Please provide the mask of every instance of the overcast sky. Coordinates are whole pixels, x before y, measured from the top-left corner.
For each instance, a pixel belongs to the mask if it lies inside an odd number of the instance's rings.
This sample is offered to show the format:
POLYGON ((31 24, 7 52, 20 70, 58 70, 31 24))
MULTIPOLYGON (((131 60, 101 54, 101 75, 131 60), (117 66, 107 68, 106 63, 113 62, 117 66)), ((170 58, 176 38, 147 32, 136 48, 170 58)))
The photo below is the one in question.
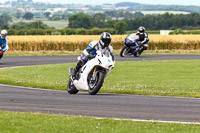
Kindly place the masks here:
MULTIPOLYGON (((120 2, 136 2, 146 4, 165 4, 169 5, 173 4, 184 5, 195 5, 200 6, 200 0, 32 0, 35 2, 48 2, 52 3, 69 4, 98 4, 109 3, 114 4, 120 2)), ((3 2, 8 1, 8 0, 0 0, 0 2, 3 2)), ((12 1, 17 1, 15 0, 14 0, 12 1)), ((10 0, 11 1, 13 0, 10 0)))

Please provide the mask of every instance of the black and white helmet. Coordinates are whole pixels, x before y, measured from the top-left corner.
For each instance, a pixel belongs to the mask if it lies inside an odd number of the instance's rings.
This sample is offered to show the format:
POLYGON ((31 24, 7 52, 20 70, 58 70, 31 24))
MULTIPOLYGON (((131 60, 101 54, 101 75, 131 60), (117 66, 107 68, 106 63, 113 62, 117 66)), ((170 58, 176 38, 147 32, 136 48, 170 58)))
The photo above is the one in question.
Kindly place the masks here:
POLYGON ((2 34, 6 36, 8 33, 6 30, 2 30, 1 32, 1 36, 2 34))
POLYGON ((140 33, 144 33, 145 31, 145 27, 141 26, 138 28, 138 30, 140 33))
POLYGON ((105 47, 108 47, 110 43, 112 38, 111 39, 111 34, 107 32, 103 32, 101 35, 100 39, 100 43, 105 47))

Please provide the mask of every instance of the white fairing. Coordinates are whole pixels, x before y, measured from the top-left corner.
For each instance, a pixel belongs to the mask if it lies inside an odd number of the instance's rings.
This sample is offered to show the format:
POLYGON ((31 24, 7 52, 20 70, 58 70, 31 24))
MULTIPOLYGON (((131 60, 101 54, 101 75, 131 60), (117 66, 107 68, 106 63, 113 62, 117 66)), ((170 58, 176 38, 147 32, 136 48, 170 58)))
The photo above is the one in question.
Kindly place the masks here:
POLYGON ((89 84, 88 86, 87 78, 89 74, 93 69, 96 66, 101 66, 101 67, 106 69, 106 77, 109 74, 111 69, 114 68, 115 61, 112 60, 112 57, 109 52, 109 56, 107 56, 100 51, 97 51, 97 53, 96 57, 89 61, 81 68, 81 72, 79 80, 74 80, 73 83, 78 90, 89 90, 89 84))

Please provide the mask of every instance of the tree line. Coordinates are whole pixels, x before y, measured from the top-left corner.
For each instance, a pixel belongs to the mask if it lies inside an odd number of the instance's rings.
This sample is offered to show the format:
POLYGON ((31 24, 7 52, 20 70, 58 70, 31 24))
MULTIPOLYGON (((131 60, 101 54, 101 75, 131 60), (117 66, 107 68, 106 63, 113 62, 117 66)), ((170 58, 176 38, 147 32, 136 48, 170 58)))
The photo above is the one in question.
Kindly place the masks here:
MULTIPOLYGON (((115 34, 123 34, 127 31, 137 30, 139 26, 144 26, 148 30, 172 30, 179 29, 188 30, 200 29, 200 14, 196 13, 186 14, 187 15, 180 14, 178 15, 166 13, 161 15, 149 15, 143 16, 139 13, 135 14, 134 18, 124 18, 123 20, 117 19, 108 19, 106 15, 107 14, 98 13, 91 16, 90 16, 86 14, 81 13, 70 16, 68 20, 69 24, 67 28, 76 29, 80 29, 86 33, 87 29, 91 29, 96 28, 100 29, 105 28, 113 29, 115 34), (85 31, 82 29, 86 29, 85 31)), ((6 14, 2 14, 1 16, 0 14, 0 29, 26 30, 35 29, 55 29, 52 27, 50 27, 45 24, 41 21, 36 21, 29 23, 27 23, 21 22, 10 25, 9 23, 12 21, 12 17, 6 14)), ((79 32, 74 32, 77 33, 79 32)))
POLYGON ((84 14, 78 14, 74 15, 69 18, 69 27, 72 28, 90 28, 94 27, 103 28, 107 27, 111 28, 115 28, 119 27, 116 25, 121 25, 121 26, 123 30, 125 26, 125 30, 137 30, 138 27, 142 25, 143 26, 150 30, 163 30, 161 29, 168 30, 174 30, 179 28, 184 29, 200 29, 200 14, 196 13, 186 14, 187 15, 180 14, 178 15, 166 13, 165 14, 159 15, 148 15, 141 17, 135 17, 134 19, 114 20, 105 20, 105 18, 103 14, 96 14, 91 17, 88 16, 84 14))
POLYGON ((196 13, 187 14, 185 15, 181 14, 177 15, 166 13, 165 14, 156 16, 152 15, 148 15, 144 17, 139 18, 131 20, 125 20, 127 24, 128 24, 127 29, 133 30, 137 28, 138 26, 142 25, 146 27, 147 29, 152 30, 163 30, 161 29, 168 30, 174 30, 180 28, 180 29, 189 30, 200 29, 200 14, 196 13))

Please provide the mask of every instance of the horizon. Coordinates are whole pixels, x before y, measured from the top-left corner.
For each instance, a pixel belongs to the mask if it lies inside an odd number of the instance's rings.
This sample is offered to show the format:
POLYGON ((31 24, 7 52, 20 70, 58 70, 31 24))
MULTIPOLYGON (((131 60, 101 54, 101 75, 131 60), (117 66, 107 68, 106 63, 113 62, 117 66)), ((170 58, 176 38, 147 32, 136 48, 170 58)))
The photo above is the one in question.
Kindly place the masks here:
MULTIPOLYGON (((56 4, 76 4, 93 5, 101 5, 106 3, 110 4, 114 4, 122 2, 131 2, 143 4, 160 5, 180 5, 187 6, 191 5, 196 6, 200 6, 200 2, 197 0, 175 0, 177 1, 171 0, 164 1, 156 0, 152 0, 151 2, 148 0, 143 0, 142 2, 138 0, 131 0, 133 1, 127 0, 110 0, 109 2, 106 0, 97 1, 89 0, 81 1, 83 0, 78 0, 71 2, 72 1, 60 0, 55 2, 55 0, 32 0, 35 2, 40 2, 56 4)), ((3 3, 7 1, 18 1, 16 0, 1 0, 1 3, 3 3)))

